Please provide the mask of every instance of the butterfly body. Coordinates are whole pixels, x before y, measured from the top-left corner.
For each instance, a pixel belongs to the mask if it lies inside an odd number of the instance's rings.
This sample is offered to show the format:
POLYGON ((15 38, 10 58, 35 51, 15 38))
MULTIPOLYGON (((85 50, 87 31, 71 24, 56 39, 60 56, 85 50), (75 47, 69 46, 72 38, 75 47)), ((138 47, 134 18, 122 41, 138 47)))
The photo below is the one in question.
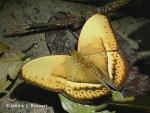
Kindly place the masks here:
POLYGON ((26 64, 22 68, 22 76, 25 81, 43 88, 47 89, 51 91, 59 92, 63 94, 67 97, 73 100, 81 102, 84 101, 90 101, 102 97, 111 93, 109 86, 113 87, 115 89, 120 90, 124 83, 126 79, 128 70, 125 58, 123 56, 116 39, 112 29, 108 20, 104 15, 97 14, 90 18, 84 25, 79 38, 78 45, 78 51, 72 51, 71 56, 67 55, 53 55, 42 57, 32 60, 26 64))

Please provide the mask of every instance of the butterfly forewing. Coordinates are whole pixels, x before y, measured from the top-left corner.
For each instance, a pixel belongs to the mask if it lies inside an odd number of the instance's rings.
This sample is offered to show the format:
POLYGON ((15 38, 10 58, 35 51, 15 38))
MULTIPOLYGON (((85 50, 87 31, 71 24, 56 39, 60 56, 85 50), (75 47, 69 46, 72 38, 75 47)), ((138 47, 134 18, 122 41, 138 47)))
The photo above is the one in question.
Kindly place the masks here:
POLYGON ((87 57, 88 56, 90 61, 94 63, 100 70, 104 70, 107 74, 108 72, 109 77, 116 87, 119 89, 123 86, 125 79, 127 76, 128 69, 127 66, 126 61, 123 57, 123 56, 120 49, 119 51, 119 45, 116 39, 116 37, 113 31, 110 23, 106 16, 102 15, 96 14, 87 21, 83 27, 81 31, 81 32, 78 43, 78 52, 87 57), (100 54, 104 54, 103 56, 100 54))

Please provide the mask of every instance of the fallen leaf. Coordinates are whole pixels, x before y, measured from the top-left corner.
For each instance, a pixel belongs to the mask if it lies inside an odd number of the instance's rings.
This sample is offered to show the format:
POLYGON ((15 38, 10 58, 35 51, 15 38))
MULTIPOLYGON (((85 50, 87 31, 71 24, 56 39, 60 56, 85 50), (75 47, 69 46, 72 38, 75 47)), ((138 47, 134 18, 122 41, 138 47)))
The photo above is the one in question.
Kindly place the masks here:
POLYGON ((24 61, 22 59, 24 56, 21 52, 10 46, 11 45, 5 44, 6 43, 0 41, 0 52, 2 53, 0 57, 0 93, 4 91, 5 91, 5 90, 12 82, 16 77, 19 71, 22 66, 24 61))

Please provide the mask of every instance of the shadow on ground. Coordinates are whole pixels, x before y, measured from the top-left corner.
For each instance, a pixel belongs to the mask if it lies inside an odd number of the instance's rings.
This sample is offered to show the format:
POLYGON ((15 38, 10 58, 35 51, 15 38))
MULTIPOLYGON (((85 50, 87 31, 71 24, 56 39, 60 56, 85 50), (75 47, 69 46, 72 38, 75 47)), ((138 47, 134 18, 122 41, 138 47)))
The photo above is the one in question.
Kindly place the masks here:
POLYGON ((132 0, 130 4, 127 5, 127 7, 123 7, 122 11, 126 12, 127 13, 136 17, 141 17, 142 16, 143 17, 150 18, 150 16, 148 12, 150 10, 149 3, 150 5, 150 1, 148 0, 132 0))
POLYGON ((22 83, 22 84, 15 88, 12 94, 11 93, 11 98, 15 98, 22 101, 28 101, 26 102, 36 103, 42 105, 47 105, 51 107, 53 107, 54 111, 54 112, 59 113, 68 113, 62 108, 60 100, 57 94, 58 93, 55 93, 48 91, 42 89, 32 85, 26 83, 22 83))
POLYGON ((137 42, 138 42, 139 47, 138 50, 140 53, 142 57, 143 58, 135 62, 135 65, 139 67, 140 72, 146 74, 150 75, 150 69, 149 71, 150 67, 150 22, 142 26, 138 29, 130 34, 129 37, 131 39, 137 42))

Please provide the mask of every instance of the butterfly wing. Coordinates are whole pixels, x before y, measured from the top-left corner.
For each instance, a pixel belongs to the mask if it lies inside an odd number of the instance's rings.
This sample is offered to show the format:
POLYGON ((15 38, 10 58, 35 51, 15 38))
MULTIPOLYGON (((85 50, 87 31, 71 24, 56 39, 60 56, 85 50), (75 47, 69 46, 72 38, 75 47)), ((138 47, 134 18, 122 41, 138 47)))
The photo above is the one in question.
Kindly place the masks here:
POLYGON ((125 59, 124 59, 121 51, 119 48, 118 43, 116 39, 116 37, 113 31, 110 23, 106 16, 97 14, 93 16, 85 23, 85 24, 82 29, 79 39, 78 44, 78 52, 85 56, 85 58, 86 58, 92 62, 101 70, 105 71, 109 76, 109 77, 113 82, 115 86, 119 89, 121 88, 124 82, 127 75, 127 71, 128 71, 125 59))
POLYGON ((41 87, 49 90, 59 92, 65 95, 71 99, 73 99, 77 101, 86 101, 101 97, 101 96, 106 95, 110 93, 110 90, 104 85, 99 83, 99 80, 95 77, 89 78, 91 77, 90 74, 93 74, 93 71, 89 71, 87 70, 91 68, 89 67, 85 67, 76 61, 73 57, 65 55, 54 55, 52 56, 48 56, 42 57, 32 60, 23 66, 21 72, 22 76, 26 81, 30 83, 41 87))

